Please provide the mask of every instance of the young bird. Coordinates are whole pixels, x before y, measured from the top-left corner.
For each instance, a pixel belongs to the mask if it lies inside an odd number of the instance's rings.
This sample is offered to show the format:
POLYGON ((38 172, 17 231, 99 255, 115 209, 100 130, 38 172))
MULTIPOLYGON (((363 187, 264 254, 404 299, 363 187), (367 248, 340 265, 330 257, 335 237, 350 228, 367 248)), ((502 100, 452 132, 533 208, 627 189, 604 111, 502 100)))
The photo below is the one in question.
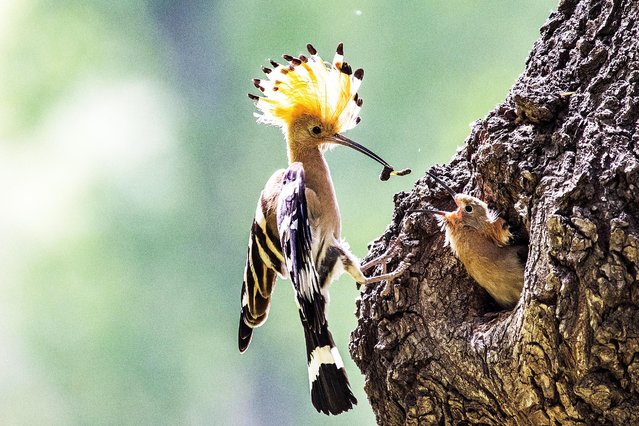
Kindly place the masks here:
MULTIPOLYGON (((390 174, 401 174, 370 150, 340 134, 354 127, 360 120, 358 116, 363 101, 357 93, 364 74, 362 68, 355 71, 343 60, 343 47, 340 43, 331 65, 325 63, 309 43, 309 57, 284 55, 287 66, 270 61, 274 68, 262 68, 268 79, 252 81, 264 93, 262 97, 248 94, 262 115, 256 114, 259 123, 280 126, 286 139, 289 167, 275 172, 267 183, 259 199, 249 239, 247 259, 242 287, 238 342, 240 353, 249 347, 254 329, 266 322, 276 276, 290 277, 294 288, 306 342, 308 370, 312 403, 317 410, 327 414, 337 414, 350 409, 357 401, 351 391, 342 360, 329 330, 325 314, 329 296, 328 285, 345 271, 361 285, 394 278, 394 273, 366 279, 357 260, 341 237, 340 214, 329 170, 323 154, 327 148, 336 145, 348 146, 374 159, 383 165, 382 179, 390 174)), ((382 262, 369 262, 370 266, 382 262)))
POLYGON ((512 235, 505 220, 489 209, 486 203, 469 195, 457 193, 436 176, 428 172, 426 173, 434 179, 452 196, 458 208, 451 212, 439 210, 425 210, 437 215, 446 236, 445 244, 450 246, 453 253, 461 260, 470 276, 491 295, 494 300, 503 308, 513 308, 519 299, 523 287, 525 263, 528 249, 526 245, 509 245, 512 235))

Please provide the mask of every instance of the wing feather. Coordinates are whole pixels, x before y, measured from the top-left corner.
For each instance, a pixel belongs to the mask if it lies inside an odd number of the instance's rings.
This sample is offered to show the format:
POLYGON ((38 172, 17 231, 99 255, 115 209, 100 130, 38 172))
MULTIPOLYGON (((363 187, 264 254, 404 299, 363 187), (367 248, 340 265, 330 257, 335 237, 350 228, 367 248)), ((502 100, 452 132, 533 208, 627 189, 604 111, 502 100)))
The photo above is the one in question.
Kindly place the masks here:
POLYGON ((241 294, 241 308, 238 337, 238 345, 240 352, 244 352, 248 347, 251 341, 253 328, 260 326, 266 321, 270 307, 270 301, 277 274, 284 270, 283 265, 284 258, 279 240, 272 238, 272 233, 268 227, 266 209, 265 195, 263 191, 257 206, 255 218, 251 230, 248 246, 247 257, 241 294))
POLYGON ((296 298, 303 320, 314 330, 320 330, 326 322, 324 313, 325 301, 320 289, 318 274, 314 264, 312 249, 312 235, 305 192, 304 171, 301 163, 293 163, 287 170, 285 174, 277 208, 277 222, 287 270, 293 284, 296 294, 296 298))

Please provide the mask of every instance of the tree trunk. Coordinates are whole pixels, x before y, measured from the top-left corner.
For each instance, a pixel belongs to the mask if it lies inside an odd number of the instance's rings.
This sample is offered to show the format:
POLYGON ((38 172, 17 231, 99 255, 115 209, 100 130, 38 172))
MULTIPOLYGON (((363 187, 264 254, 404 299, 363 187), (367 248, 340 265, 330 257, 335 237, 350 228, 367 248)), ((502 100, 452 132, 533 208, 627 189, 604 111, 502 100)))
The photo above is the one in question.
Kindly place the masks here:
POLYGON ((524 289, 517 307, 501 312, 443 243, 443 235, 431 214, 407 211, 432 206, 451 210, 453 203, 448 194, 426 177, 420 179, 410 193, 398 193, 393 223, 371 249, 371 256, 380 254, 393 240, 401 240, 403 250, 388 267, 392 269, 405 254, 414 253, 410 269, 395 282, 365 289, 357 303, 358 326, 351 336, 350 352, 366 378, 365 388, 379 424, 487 424, 491 425, 596 424, 639 424, 639 87, 639 3, 634 0, 564 0, 544 25, 523 73, 502 105, 475 124, 465 145, 448 164, 433 171, 458 190, 482 198, 530 242, 524 289))

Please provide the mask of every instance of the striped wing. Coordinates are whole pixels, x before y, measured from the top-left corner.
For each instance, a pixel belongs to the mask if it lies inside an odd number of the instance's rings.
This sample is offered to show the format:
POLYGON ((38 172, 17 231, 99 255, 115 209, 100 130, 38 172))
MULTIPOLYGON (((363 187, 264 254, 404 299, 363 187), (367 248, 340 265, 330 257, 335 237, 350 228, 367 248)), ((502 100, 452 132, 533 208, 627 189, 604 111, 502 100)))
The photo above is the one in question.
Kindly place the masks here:
POLYGON ((280 240, 288 273, 294 287, 302 319, 314 330, 320 330, 326 321, 324 316, 325 298, 321 292, 318 274, 314 264, 312 249, 312 236, 305 193, 304 172, 301 163, 294 163, 286 170, 277 208, 277 224, 280 236, 280 240))
POLYGON ((260 326, 266 321, 269 312, 271 295, 277 274, 284 271, 284 260, 279 239, 268 225, 268 200, 263 190, 258 204, 249 239, 248 250, 241 295, 241 311, 239 325, 238 344, 240 352, 244 352, 249 346, 252 336, 253 328, 260 326))

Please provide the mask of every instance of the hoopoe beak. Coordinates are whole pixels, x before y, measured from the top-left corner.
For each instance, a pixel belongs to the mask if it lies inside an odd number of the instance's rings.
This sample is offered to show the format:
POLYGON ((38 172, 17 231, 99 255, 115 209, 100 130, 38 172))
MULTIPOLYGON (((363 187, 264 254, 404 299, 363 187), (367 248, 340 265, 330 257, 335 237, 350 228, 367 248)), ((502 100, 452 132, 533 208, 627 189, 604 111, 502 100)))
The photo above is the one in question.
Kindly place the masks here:
POLYGON ((445 182, 435 175, 431 173, 428 171, 425 172, 444 188, 451 196, 455 201, 459 208, 459 205, 456 197, 457 193, 448 186, 445 182))
POLYGON ((352 140, 347 138, 340 134, 336 134, 330 138, 330 142, 349 147, 371 158, 381 164, 384 168, 379 178, 384 181, 389 179, 388 178, 392 175, 402 176, 410 173, 411 169, 404 169, 400 171, 395 171, 394 168, 379 156, 364 146, 352 140))
POLYGON ((462 217, 461 212, 461 208, 451 212, 441 210, 433 209, 421 209, 419 210, 412 210, 409 212, 423 212, 430 213, 436 215, 442 216, 447 222, 452 223, 456 223, 461 220, 462 217))
POLYGON ((447 212, 442 210, 430 209, 418 209, 416 210, 410 210, 410 213, 418 212, 422 212, 429 213, 437 215, 444 216, 444 217, 451 212, 447 212))

